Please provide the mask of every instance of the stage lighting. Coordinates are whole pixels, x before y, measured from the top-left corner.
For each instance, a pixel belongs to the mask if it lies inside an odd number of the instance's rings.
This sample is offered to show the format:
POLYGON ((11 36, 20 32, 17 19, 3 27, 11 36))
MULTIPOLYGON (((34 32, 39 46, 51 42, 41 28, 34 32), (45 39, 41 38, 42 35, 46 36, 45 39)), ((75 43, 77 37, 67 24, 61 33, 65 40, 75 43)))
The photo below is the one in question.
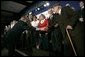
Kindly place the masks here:
POLYGON ((40 10, 40 8, 36 8, 39 10, 40 10))
POLYGON ((29 12, 29 14, 32 14, 32 12, 29 12))

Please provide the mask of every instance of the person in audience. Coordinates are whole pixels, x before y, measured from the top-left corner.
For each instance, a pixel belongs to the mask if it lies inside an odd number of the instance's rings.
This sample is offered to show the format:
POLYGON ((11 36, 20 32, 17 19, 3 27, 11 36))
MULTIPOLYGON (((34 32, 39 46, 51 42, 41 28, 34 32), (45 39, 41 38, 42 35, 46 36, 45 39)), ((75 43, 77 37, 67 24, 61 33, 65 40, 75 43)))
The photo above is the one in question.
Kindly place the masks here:
POLYGON ((31 24, 37 31, 38 26, 39 20, 38 21, 36 16, 33 16, 33 22, 32 20, 31 24))
POLYGON ((59 4, 55 4, 53 7, 54 10, 52 10, 56 13, 54 14, 58 14, 59 17, 57 17, 57 21, 63 36, 62 41, 63 46, 64 44, 63 49, 63 54, 66 56, 70 55, 68 56, 73 55, 73 49, 70 47, 72 47, 70 43, 69 39, 66 32, 66 29, 71 30, 71 31, 70 30, 71 35, 73 34, 71 32, 73 30, 77 21, 76 17, 77 19, 77 14, 76 13, 71 7, 69 3, 67 3, 65 7, 61 7, 61 5, 59 4), (70 45, 69 46, 69 44, 70 44, 70 45))
POLYGON ((18 22, 15 20, 14 20, 10 23, 11 27, 12 30, 13 26, 18 22))
POLYGON ((39 34, 39 30, 38 32, 39 28, 38 30, 39 19, 38 21, 37 18, 34 14, 33 16, 33 21, 31 22, 31 26, 34 27, 33 35, 32 39, 33 37, 33 41, 31 42, 33 42, 33 46, 36 46, 37 50, 38 48, 38 44, 39 46, 38 42, 39 44, 39 36, 38 38, 39 34))
POLYGON ((49 24, 50 28, 50 33, 49 31, 50 36, 48 35, 51 39, 50 40, 51 45, 52 45, 51 49, 52 53, 49 55, 56 56, 61 56, 62 52, 62 38, 63 38, 61 30, 58 22, 59 16, 58 12, 57 14, 58 10, 58 7, 55 8, 57 9, 53 8, 52 8, 48 10, 48 14, 51 16, 49 16, 50 22, 50 26, 49 24))
POLYGON ((85 34, 84 30, 85 32, 84 23, 85 25, 84 20, 85 22, 84 15, 84 1, 79 1, 80 9, 77 11, 76 12, 77 17, 74 19, 78 19, 77 20, 74 27, 72 32, 71 35, 73 36, 72 39, 75 46, 76 50, 78 56, 84 56, 84 48, 85 50, 84 45, 84 34, 85 34), (77 41, 76 42, 76 40, 77 40, 77 41))
POLYGON ((43 14, 42 13, 39 17, 39 22, 38 26, 40 33, 39 31, 40 40, 40 44, 41 48, 46 49, 48 49, 48 40, 47 36, 48 26, 48 18, 47 20, 43 14))
POLYGON ((15 53, 15 43, 16 45, 18 40, 16 39, 20 39, 21 33, 25 30, 27 29, 28 31, 29 28, 27 24, 28 17, 25 15, 23 16, 19 19, 19 20, 14 26, 11 30, 9 30, 6 36, 8 48, 8 54, 9 56, 13 56, 15 53))
POLYGON ((51 35, 53 30, 52 29, 52 18, 54 13, 53 12, 53 8, 49 8, 51 9, 48 9, 49 19, 47 20, 49 20, 48 33, 48 40, 49 46, 48 44, 49 50, 49 55, 51 56, 53 52, 52 51, 52 42, 51 35))

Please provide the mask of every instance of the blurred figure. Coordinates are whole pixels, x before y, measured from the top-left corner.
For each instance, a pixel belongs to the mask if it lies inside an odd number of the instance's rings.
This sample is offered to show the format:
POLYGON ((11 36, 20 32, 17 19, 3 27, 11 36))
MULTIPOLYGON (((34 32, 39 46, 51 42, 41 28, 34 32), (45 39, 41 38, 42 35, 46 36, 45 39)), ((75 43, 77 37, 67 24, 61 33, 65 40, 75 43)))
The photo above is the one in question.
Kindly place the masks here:
POLYGON ((33 22, 33 15, 31 14, 30 13, 28 17, 31 23, 32 20, 33 22))
POLYGON ((7 27, 7 31, 11 30, 11 26, 10 23, 7 27))
MULTIPOLYGON (((59 17, 59 14, 61 14, 56 12, 60 12, 57 10, 59 9, 57 5, 56 8, 52 8, 48 10, 48 14, 50 14, 49 18, 50 20, 49 31, 49 35, 48 35, 50 39, 51 37, 50 42, 52 46, 52 51, 51 49, 52 53, 52 56, 59 56, 63 53, 61 53, 62 51, 61 47, 62 49, 62 37, 63 39, 62 35, 59 25, 58 21, 59 17)), ((50 55, 51 55, 51 54, 50 53, 50 55)))
POLYGON ((34 28, 33 32, 33 36, 32 39, 33 37, 32 43, 33 41, 33 48, 35 45, 38 50, 39 40, 39 30, 38 32, 39 28, 38 30, 39 19, 38 21, 37 18, 34 14, 33 16, 33 20, 32 20, 31 24, 34 28))
POLYGON ((84 1, 80 1, 80 4, 79 2, 81 10, 78 12, 80 12, 80 16, 79 20, 80 22, 84 22, 85 21, 84 18, 84 1))
POLYGON ((66 28, 69 30, 73 30, 75 26, 77 19, 76 18, 77 16, 75 11, 71 8, 70 4, 66 4, 66 6, 62 8, 61 5, 57 4, 58 5, 54 5, 53 9, 54 7, 54 12, 60 15, 59 16, 58 18, 57 18, 59 26, 60 26, 61 31, 63 35, 63 40, 62 38, 63 41, 62 42, 64 45, 64 51, 63 51, 65 56, 67 56, 74 55, 72 47, 69 41, 68 37, 66 33, 66 28))
POLYGON ((10 23, 11 27, 12 30, 13 26, 18 22, 15 20, 14 20, 10 23))
POLYGON ((39 24, 38 28, 39 26, 39 30, 43 31, 47 31, 48 29, 48 20, 44 18, 46 17, 42 14, 39 16, 39 22, 40 20, 39 24))
POLYGON ((26 22, 27 22, 28 19, 27 16, 24 15, 24 17, 23 15, 20 19, 11 30, 9 30, 6 36, 8 48, 8 54, 9 56, 13 56, 15 53, 15 44, 17 44, 17 40, 20 39, 21 33, 25 30, 27 29, 28 31, 28 26, 26 22))
POLYGON ((53 12, 53 8, 49 8, 51 9, 48 9, 49 19, 49 28, 51 28, 52 24, 52 18, 54 13, 53 12))
POLYGON ((5 35, 7 33, 9 29, 7 28, 9 27, 5 26, 4 33, 5 35))
POLYGON ((48 18, 47 20, 43 14, 42 13, 39 17, 39 23, 38 27, 40 31, 39 33, 40 39, 40 47, 44 49, 48 49, 48 40, 47 36, 48 26, 48 18))
POLYGON ((85 53, 84 48, 85 50, 84 45, 84 34, 85 34, 84 30, 85 32, 84 23, 85 25, 84 20, 85 22, 84 15, 84 3, 85 2, 81 1, 79 3, 81 9, 76 12, 77 17, 74 19, 77 19, 76 23, 73 29, 74 29, 72 32, 72 36, 74 37, 72 37, 74 45, 75 45, 76 51, 78 56, 84 56, 84 51, 85 53))
POLYGON ((4 37, 1 39, 3 39, 3 43, 4 49, 6 47, 7 49, 6 37, 7 32, 9 31, 8 26, 5 26, 4 33, 4 37))
POLYGON ((33 22, 32 20, 31 24, 37 31, 38 26, 39 20, 38 21, 36 16, 33 16, 33 22))
POLYGON ((52 34, 51 36, 52 32, 52 20, 53 14, 54 14, 52 9, 54 8, 50 8, 49 10, 48 8, 49 19, 47 20, 49 20, 48 33, 48 40, 49 46, 48 44, 49 50, 49 55, 51 56, 53 52, 52 51, 52 39, 51 38, 52 34))

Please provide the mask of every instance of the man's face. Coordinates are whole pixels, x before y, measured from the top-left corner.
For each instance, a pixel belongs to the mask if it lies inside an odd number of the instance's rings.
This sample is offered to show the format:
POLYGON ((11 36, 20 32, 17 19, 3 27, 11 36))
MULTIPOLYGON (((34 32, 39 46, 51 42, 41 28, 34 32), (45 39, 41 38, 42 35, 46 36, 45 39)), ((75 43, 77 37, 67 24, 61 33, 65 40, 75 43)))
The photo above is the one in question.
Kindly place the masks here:
POLYGON ((38 19, 34 16, 33 19, 34 20, 38 19))
POLYGON ((33 17, 32 14, 29 14, 29 19, 31 22, 33 17))
POLYGON ((52 8, 48 10, 48 14, 53 14, 53 12, 52 8))
POLYGON ((56 6, 52 8, 55 10, 53 10, 55 13, 59 13, 59 11, 61 8, 61 6, 56 6))
POLYGON ((32 15, 30 13, 29 15, 29 19, 32 19, 32 15))
POLYGON ((56 7, 53 7, 53 11, 56 13, 58 10, 58 6, 54 6, 56 7))
POLYGON ((24 19, 28 20, 28 16, 26 15, 25 14, 24 19))
POLYGON ((43 20, 44 18, 41 14, 39 17, 39 20, 43 20))
POLYGON ((82 7, 84 6, 84 2, 82 1, 79 3, 81 8, 82 7))

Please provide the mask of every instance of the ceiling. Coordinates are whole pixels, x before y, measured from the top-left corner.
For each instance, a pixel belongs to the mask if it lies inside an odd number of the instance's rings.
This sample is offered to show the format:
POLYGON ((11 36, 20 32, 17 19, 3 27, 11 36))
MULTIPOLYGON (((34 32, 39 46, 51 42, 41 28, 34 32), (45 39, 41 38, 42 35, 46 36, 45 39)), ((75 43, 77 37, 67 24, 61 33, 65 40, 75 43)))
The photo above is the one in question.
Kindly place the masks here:
POLYGON ((34 1, 1 1, 1 16, 12 16, 18 14, 22 12, 27 8, 32 6, 33 3, 34 5, 34 1))
MULTIPOLYGON (((41 5, 43 5, 46 1, 44 1, 42 2, 42 1, 39 2, 39 1, 36 2, 36 1, 1 1, 1 16, 9 16, 10 17, 10 16, 20 15, 20 14, 24 14, 27 11, 27 14, 28 12, 31 11, 32 8, 32 12, 34 7, 34 11, 35 11, 36 8, 41 7, 42 8, 42 6, 41 5), (30 10, 28 11, 28 10, 30 10)), ((64 1, 60 1, 60 3, 62 6, 64 6, 64 4, 69 3, 74 6, 77 9, 79 8, 78 2, 76 2, 74 3, 74 1, 71 1, 71 2, 68 1, 65 1, 65 2, 64 1)), ((54 4, 55 1, 49 1, 51 4, 50 6, 52 5, 52 3, 54 4)), ((39 10, 42 11, 43 10, 44 11, 44 9, 41 10, 39 10)), ((37 13, 37 12, 34 12, 34 13, 37 13)), ((46 8, 45 9, 46 9, 46 8)), ((38 11, 39 12, 39 11, 38 11)))

